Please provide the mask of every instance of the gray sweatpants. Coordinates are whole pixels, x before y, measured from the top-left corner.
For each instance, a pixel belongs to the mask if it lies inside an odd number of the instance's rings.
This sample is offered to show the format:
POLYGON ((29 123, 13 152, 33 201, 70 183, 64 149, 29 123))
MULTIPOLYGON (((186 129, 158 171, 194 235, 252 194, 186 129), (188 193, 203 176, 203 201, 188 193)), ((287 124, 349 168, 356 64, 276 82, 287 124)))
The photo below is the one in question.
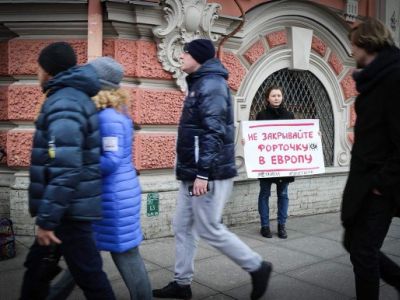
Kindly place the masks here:
POLYGON ((256 271, 261 265, 262 260, 261 256, 253 251, 234 234, 229 231, 221 222, 221 219, 224 206, 231 193, 233 185, 233 179, 228 179, 224 180, 209 181, 210 192, 200 197, 190 196, 188 190, 189 185, 193 182, 181 182, 179 190, 178 201, 175 216, 173 222, 173 226, 175 235, 176 249, 175 275, 174 280, 179 284, 185 285, 191 283, 194 271, 194 258, 196 253, 199 237, 203 239, 209 244, 217 249, 231 259, 243 269, 248 272, 256 271))

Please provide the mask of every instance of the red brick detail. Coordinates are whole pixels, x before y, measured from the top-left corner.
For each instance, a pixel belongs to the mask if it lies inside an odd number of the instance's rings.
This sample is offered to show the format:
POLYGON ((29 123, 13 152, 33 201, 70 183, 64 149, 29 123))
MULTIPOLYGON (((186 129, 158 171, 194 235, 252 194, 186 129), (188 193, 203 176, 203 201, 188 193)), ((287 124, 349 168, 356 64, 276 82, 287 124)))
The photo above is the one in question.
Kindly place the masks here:
POLYGON ((30 121, 35 119, 40 109, 40 106, 44 100, 44 96, 41 89, 38 85, 10 85, 8 89, 8 119, 11 120, 30 120, 30 121))
POLYGON ((347 135, 347 137, 351 144, 354 144, 354 133, 353 132, 349 132, 347 135))
POLYGON ((130 112, 135 122, 141 124, 178 124, 179 118, 181 113, 184 97, 183 93, 179 91, 173 90, 140 89, 136 88, 130 90, 129 88, 131 97, 130 112))
POLYGON ((324 57, 326 53, 327 49, 327 46, 322 40, 315 36, 313 36, 312 41, 312 43, 311 48, 322 57, 324 57))
POLYGON ((350 106, 349 122, 349 126, 350 128, 355 126, 355 124, 357 116, 355 111, 355 107, 354 104, 350 106))
POLYGON ((173 168, 175 160, 175 153, 176 135, 172 134, 138 134, 135 136, 134 151, 134 159, 136 167, 140 170, 147 169, 152 169, 173 168))
POLYGON ((6 146, 7 152, 7 162, 8 166, 13 167, 28 167, 30 164, 30 158, 32 146, 33 134, 34 130, 11 130, 7 132, 7 142, 6 140, 7 148, 6 146))
POLYGON ((281 30, 283 31, 278 31, 271 33, 266 36, 267 41, 271 49, 272 48, 287 44, 287 34, 285 30, 281 30))
POLYGON ((239 89, 241 83, 247 72, 243 65, 242 65, 240 61, 236 56, 236 55, 231 52, 223 52, 222 62, 229 72, 228 85, 229 83, 230 89, 231 88, 236 91, 239 89))
POLYGON ((342 80, 340 83, 345 97, 345 100, 347 100, 350 98, 358 95, 356 88, 356 86, 351 74, 352 74, 352 71, 350 71, 342 80))
POLYGON ((337 75, 339 75, 343 70, 343 64, 339 57, 334 53, 332 52, 329 57, 328 62, 331 67, 332 67, 336 74, 337 75))
MULTIPOLYGON (((44 47, 51 43, 57 40, 31 40, 15 39, 10 41, 9 42, 9 71, 10 75, 33 75, 37 73, 37 59, 40 52, 44 47)), ((78 59, 78 63, 81 64, 86 63, 87 59, 87 40, 67 40, 73 47, 76 52, 78 59)))
MULTIPOLYGON (((0 131, 0 148, 6 151, 7 152, 6 146, 7 140, 7 131, 3 130, 4 131, 0 131)), ((0 161, 0 164, 5 164, 7 159, 5 155, 0 161)))
POLYGON ((8 116, 7 116, 8 98, 8 86, 0 86, 0 120, 7 120, 8 116))
POLYGON ((257 41, 245 52, 243 56, 248 60, 250 64, 252 64, 260 58, 265 52, 265 48, 262 42, 263 41, 257 41))
POLYGON ((112 56, 124 66, 125 72, 125 76, 137 77, 141 78, 164 79, 172 80, 172 75, 163 69, 161 64, 158 60, 157 55, 157 48, 155 42, 136 40, 126 40, 120 39, 118 40, 106 40, 103 46, 104 54, 112 56))
POLYGON ((8 75, 8 41, 4 41, 0 42, 0 76, 4 76, 8 75))

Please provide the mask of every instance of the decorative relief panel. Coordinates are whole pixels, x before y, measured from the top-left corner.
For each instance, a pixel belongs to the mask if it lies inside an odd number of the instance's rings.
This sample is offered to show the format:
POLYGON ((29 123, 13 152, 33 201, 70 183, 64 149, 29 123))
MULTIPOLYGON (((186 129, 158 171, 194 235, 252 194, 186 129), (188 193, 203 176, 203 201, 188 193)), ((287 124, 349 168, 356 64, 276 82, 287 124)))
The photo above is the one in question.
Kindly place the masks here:
POLYGON ((253 44, 243 55, 250 64, 252 64, 258 60, 265 52, 265 48, 262 42, 262 41, 259 40, 253 44))
POLYGON ((158 57, 165 71, 171 72, 176 80, 178 85, 182 90, 186 90, 185 74, 180 69, 180 61, 179 57, 183 50, 183 45, 192 40, 198 38, 208 38, 215 42, 218 40, 219 36, 211 32, 214 22, 218 17, 218 10, 222 7, 218 4, 214 3, 209 3, 205 0, 160 0, 165 16, 165 21, 163 25, 156 27, 153 31, 155 36, 160 39, 158 46, 158 57))
POLYGON ((356 88, 355 83, 352 77, 352 71, 350 71, 343 79, 340 83, 343 91, 345 100, 347 101, 352 97, 354 97, 358 95, 356 88))
POLYGON ((343 68, 343 64, 339 57, 334 53, 332 52, 329 57, 328 62, 335 72, 336 75, 338 75, 342 72, 343 68))
POLYGON ((13 120, 34 120, 39 112, 41 105, 44 101, 45 97, 40 86, 38 85, 10 85, 8 91, 8 119, 13 120))
POLYGON ((272 48, 283 45, 287 44, 287 34, 285 30, 281 30, 283 31, 279 31, 271 33, 266 36, 270 48, 272 48))
POLYGON ((247 71, 240 61, 236 56, 236 55, 231 52, 224 51, 222 61, 223 65, 228 69, 229 75, 228 81, 229 87, 236 91, 238 90, 247 72, 247 71))
POLYGON ((312 50, 313 50, 318 53, 321 57, 324 57, 326 53, 327 49, 327 45, 321 40, 318 37, 314 36, 313 35, 312 42, 312 50))
POLYGON ((138 134, 135 136, 134 151, 134 157, 135 165, 139 170, 148 169, 152 169, 173 168, 174 166, 175 158, 176 134, 138 134))
POLYGON ((13 167, 28 167, 30 164, 30 158, 32 146, 33 130, 11 130, 7 132, 7 142, 6 140, 7 148, 7 162, 8 166, 13 167))
POLYGON ((135 122, 141 124, 161 125, 170 124, 178 124, 180 114, 182 109, 183 101, 183 93, 179 91, 173 90, 145 89, 134 88, 129 90, 131 97, 130 112, 135 122))

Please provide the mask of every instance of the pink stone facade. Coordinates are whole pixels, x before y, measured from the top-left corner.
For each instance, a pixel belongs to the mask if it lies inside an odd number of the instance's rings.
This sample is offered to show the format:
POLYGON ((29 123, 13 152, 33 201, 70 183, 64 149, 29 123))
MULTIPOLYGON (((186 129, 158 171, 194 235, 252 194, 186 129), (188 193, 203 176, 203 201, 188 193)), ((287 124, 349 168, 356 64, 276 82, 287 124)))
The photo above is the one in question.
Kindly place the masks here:
POLYGON ((352 71, 350 71, 342 80, 340 83, 343 91, 344 97, 344 98, 346 101, 350 100, 350 98, 357 96, 358 92, 357 94, 355 83, 352 77, 352 71))
POLYGON ((231 89, 235 90, 236 92, 239 88, 241 83, 247 72, 245 68, 240 61, 236 55, 231 52, 225 51, 222 58, 222 62, 229 72, 229 76, 228 83, 231 89))
POLYGON ((174 90, 142 89, 136 88, 134 89, 129 89, 130 95, 130 112, 135 122, 141 124, 174 125, 178 124, 179 119, 182 108, 184 97, 183 93, 179 91, 174 90))
POLYGON ((329 57, 328 62, 330 66, 331 66, 334 71, 336 75, 339 75, 343 70, 344 69, 343 64, 339 57, 334 53, 332 52, 329 57))
POLYGON ((265 52, 265 48, 262 42, 260 40, 251 45, 251 46, 243 55, 250 64, 252 64, 258 60, 265 52))
POLYGON ((172 75, 164 70, 163 69, 161 64, 157 58, 157 48, 155 42, 145 41, 125 40, 106 40, 103 45, 104 55, 112 56, 124 66, 125 76, 130 77, 157 79, 172 80, 172 75))
POLYGON ((283 31, 279 31, 271 33, 266 36, 267 41, 271 49, 278 46, 281 46, 287 44, 287 35, 286 31, 282 30, 283 31))
POLYGON ((8 91, 8 119, 10 120, 33 121, 37 115, 40 110, 41 105, 45 98, 39 85, 19 85, 15 84, 9 86, 8 91))
POLYGON ((148 169, 173 168, 175 159, 175 155, 176 135, 172 134, 137 134, 135 138, 134 157, 136 168, 140 170, 148 169))
POLYGON ((11 167, 28 167, 30 164, 30 155, 32 146, 33 130, 11 130, 7 132, 6 150, 7 148, 7 165, 11 167))
POLYGON ((326 53, 327 49, 327 46, 322 40, 315 36, 313 36, 312 41, 311 49, 321 56, 322 57, 324 57, 326 53))
MULTIPOLYGON (((49 44, 57 40, 31 40, 13 39, 9 41, 9 49, 8 66, 10 75, 37 75, 37 59, 38 55, 43 48, 49 44)), ((77 54, 79 64, 84 64, 87 60, 87 40, 67 40, 73 47, 77 54)))
MULTIPOLYGON (((182 92, 177 89, 165 89, 133 88, 126 85, 124 88, 130 96, 129 105, 129 111, 135 122, 141 125, 163 126, 168 125, 177 125, 182 107, 184 96, 182 92)), ((125 67, 125 77, 153 79, 169 81, 173 80, 172 75, 164 70, 157 58, 157 50, 155 42, 118 39, 105 39, 103 46, 103 54, 113 57, 125 67)), ((0 121, 28 121, 32 124, 44 100, 44 96, 38 84, 14 81, 16 83, 0 86, 0 121)), ((35 40, 13 39, 7 42, 0 42, 0 76, 27 76, 36 80, 37 68, 37 57, 42 48, 56 40, 35 40)), ((139 169, 149 169, 172 168, 175 157, 175 135, 170 133, 153 135, 149 134, 142 134, 138 131, 135 143, 135 159, 139 169)), ((7 159, 2 161, 10 167, 28 167, 30 163, 30 158, 33 130, 17 130, 0 131, 0 147, 5 148, 7 152, 7 159)), ((67 40, 74 48, 77 54, 79 64, 84 64, 87 60, 87 40, 67 40)))

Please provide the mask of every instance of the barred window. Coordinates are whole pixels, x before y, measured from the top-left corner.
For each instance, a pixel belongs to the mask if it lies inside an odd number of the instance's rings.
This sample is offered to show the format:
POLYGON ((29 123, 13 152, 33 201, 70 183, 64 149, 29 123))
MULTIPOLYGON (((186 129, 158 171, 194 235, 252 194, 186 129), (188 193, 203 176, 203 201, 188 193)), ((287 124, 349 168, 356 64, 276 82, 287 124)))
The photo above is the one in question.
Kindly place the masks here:
POLYGON ((249 120, 255 120, 256 114, 266 106, 265 93, 269 86, 274 85, 282 86, 283 90, 284 103, 288 110, 292 111, 297 119, 320 119, 320 127, 324 156, 325 166, 333 166, 334 142, 334 120, 331 102, 325 89, 317 77, 308 71, 298 71, 285 69, 281 69, 268 77, 259 88, 252 102, 249 120))

